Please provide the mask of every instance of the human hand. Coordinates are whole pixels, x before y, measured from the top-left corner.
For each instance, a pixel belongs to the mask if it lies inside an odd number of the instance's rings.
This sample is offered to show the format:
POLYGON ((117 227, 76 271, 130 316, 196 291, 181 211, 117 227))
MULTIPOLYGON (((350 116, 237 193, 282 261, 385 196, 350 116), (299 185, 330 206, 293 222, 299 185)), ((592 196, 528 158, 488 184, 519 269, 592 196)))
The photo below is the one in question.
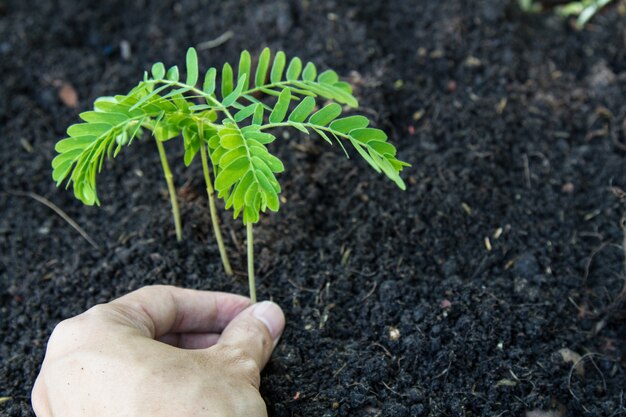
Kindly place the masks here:
POLYGON ((32 392, 32 404, 37 417, 111 417, 115 416, 168 417, 204 416, 253 417, 267 416, 266 407, 259 393, 260 371, 266 364, 284 328, 284 315, 275 303, 263 302, 251 306, 248 298, 226 293, 199 291, 166 286, 150 286, 138 290, 106 304, 98 305, 79 315, 58 324, 49 339, 45 358, 32 392))

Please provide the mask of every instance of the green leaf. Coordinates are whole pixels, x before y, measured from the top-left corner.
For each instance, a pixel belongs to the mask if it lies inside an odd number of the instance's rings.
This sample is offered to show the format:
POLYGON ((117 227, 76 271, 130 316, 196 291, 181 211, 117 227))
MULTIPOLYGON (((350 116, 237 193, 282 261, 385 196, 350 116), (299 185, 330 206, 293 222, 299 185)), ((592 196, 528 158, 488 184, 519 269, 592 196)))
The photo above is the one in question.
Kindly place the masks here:
POLYGON ((352 107, 358 107, 358 102, 355 97, 341 89, 332 85, 319 83, 308 81, 294 81, 293 83, 296 87, 310 91, 321 97, 334 100, 342 104, 346 104, 352 107))
POLYGON ((303 124, 295 122, 291 122, 290 125, 300 131, 308 135, 311 133, 309 131, 303 124))
POLYGON ((179 71, 177 66, 173 66, 167 71, 166 75, 166 79, 168 80, 177 82, 179 79, 179 71))
POLYGON ((117 125, 123 123, 127 121, 129 117, 127 115, 120 113, 108 112, 104 112, 88 111, 79 114, 79 117, 83 120, 89 123, 102 123, 112 125, 117 125))
POLYGON ((260 91, 265 94, 268 95, 278 97, 280 94, 280 92, 267 88, 260 88, 260 91))
POLYGON ((284 172, 285 168, 281 160, 273 155, 269 154, 265 157, 264 161, 270 169, 271 171, 275 173, 279 173, 284 172))
POLYGON ((212 135, 207 142, 207 147, 208 145, 210 149, 214 149, 218 147, 220 144, 220 139, 219 135, 212 135))
POLYGON ((270 52, 269 48, 265 48, 260 55, 255 76, 255 86, 259 87, 264 85, 269 65, 270 56, 270 52))
POLYGON ((250 185, 244 197, 244 201, 245 205, 250 207, 254 206, 254 203, 259 192, 258 190, 259 186, 258 187, 258 182, 256 182, 256 177, 255 173, 252 171, 250 172, 253 172, 253 178, 255 178, 255 182, 250 185))
POLYGON ((215 90, 216 84, 216 75, 217 71, 216 68, 212 67, 207 71, 205 75, 205 79, 203 85, 203 92, 209 95, 213 94, 215 90))
POLYGON ((225 128, 219 131, 220 145, 226 149, 233 149, 240 146, 244 144, 244 140, 241 134, 237 129, 229 128, 225 128))
POLYGON ((302 68, 302 62, 298 57, 294 57, 291 61, 288 67, 287 71, 286 76, 289 81, 298 80, 298 78, 301 72, 302 68))
POLYGON ((331 103, 326 106, 315 113, 310 117, 309 122, 314 125, 320 126, 324 126, 326 125, 335 119, 340 115, 342 110, 340 105, 336 103, 331 103))
POLYGON ((154 64, 153 63, 151 70, 152 75, 153 79, 158 80, 162 79, 164 77, 165 73, 165 68, 163 63, 162 62, 158 62, 154 64))
POLYGON ((215 189, 219 191, 227 190, 229 188, 234 184, 241 179, 241 177, 250 169, 250 163, 248 158, 244 156, 234 160, 227 167, 221 167, 221 170, 215 180, 215 189))
MULTIPOLYGON (((140 99, 134 104, 130 107, 130 111, 137 109, 157 95, 162 91, 170 87, 167 83, 155 89, 148 94, 144 96, 140 99)), ((169 75, 169 70, 168 73, 169 75)))
POLYGON ((233 73, 232 68, 229 63, 225 63, 223 67, 222 74, 222 87, 221 89, 222 97, 225 98, 233 91, 233 73))
POLYGON ((258 182, 260 186, 265 192, 270 193, 275 193, 275 191, 270 181, 262 169, 256 169, 255 172, 256 177, 257 175, 258 182))
POLYGON ((369 121, 366 117, 359 115, 355 115, 335 120, 328 126, 335 131, 346 134, 353 130, 358 129, 365 128, 369 125, 369 121))
POLYGON ((240 57, 238 71, 238 80, 244 75, 246 76, 243 89, 247 91, 251 77, 251 57, 248 51, 244 50, 241 54, 240 57))
POLYGON ((269 117, 270 123, 279 123, 283 121, 286 115, 289 105, 291 98, 291 93, 289 89, 285 88, 281 92, 276 104, 269 117))
POLYGON ((305 121, 306 119, 316 106, 316 100, 312 97, 308 96, 303 99, 294 109, 291 113, 288 120, 292 122, 300 123, 305 121))
POLYGON ((381 130, 373 128, 361 128, 359 129, 355 129, 349 132, 349 136, 361 142, 366 143, 373 141, 387 141, 387 136, 385 132, 381 130))
POLYGON ((258 105, 256 104, 250 104, 239 111, 235 114, 234 115, 234 119, 236 122, 240 122, 253 115, 258 105))
POLYGON ((246 173, 236 186, 236 188, 233 194, 233 206, 236 211, 240 211, 245 203, 245 196, 247 191, 253 183, 254 179, 254 175, 252 170, 248 170, 246 173))
POLYGON ((79 199, 85 204, 90 206, 94 204, 97 200, 95 191, 87 181, 83 181, 74 187, 75 196, 79 199))
POLYGON ((194 105, 189 107, 189 110, 192 111, 199 111, 203 110, 212 109, 213 107, 213 106, 206 104, 202 104, 200 105, 194 105))
POLYGON ((269 193, 271 192, 264 192, 263 195, 265 199, 265 202, 267 206, 271 211, 276 212, 279 210, 280 204, 278 196, 275 192, 269 193))
POLYGON ((381 173, 382 171, 378 164, 377 164, 363 148, 361 143, 355 140, 351 140, 352 144, 357 151, 363 158, 376 172, 381 173))
POLYGON ((224 107, 228 107, 232 105, 240 97, 245 85, 246 77, 244 73, 239 79, 236 88, 227 96, 223 99, 222 104, 224 107))
POLYGON ((317 75, 317 71, 316 67, 312 62, 308 62, 305 67, 302 75, 302 79, 306 81, 314 81, 317 75))
POLYGON ((248 151, 245 145, 243 145, 236 148, 230 150, 220 157, 218 164, 221 166, 226 166, 235 160, 243 156, 247 156, 248 151))
POLYGON ((271 83, 277 83, 282 80, 282 76, 286 62, 286 57, 284 52, 280 51, 274 56, 274 61, 272 67, 270 78, 271 83))
POLYGON ((313 126, 312 127, 318 135, 319 135, 327 142, 331 145, 332 145, 332 141, 324 131, 313 126))
POLYGON ((192 47, 187 50, 186 59, 187 79, 186 84, 194 87, 198 80, 198 59, 196 50, 192 47))
POLYGON ((60 141, 55 145, 55 150, 60 153, 67 152, 74 149, 83 149, 95 141, 98 137, 91 135, 82 136, 74 137, 67 138, 60 141))
POLYGON ((52 177, 55 182, 56 182, 57 186, 62 182, 64 178, 66 178, 73 165, 73 161, 65 161, 65 162, 61 164, 55 168, 54 167, 52 177))
POLYGON ((335 83, 332 86, 350 95, 352 95, 353 91, 352 85, 349 83, 340 81, 335 83))
POLYGON ((255 109, 252 123, 255 125, 260 125, 263 123, 264 109, 263 105, 261 103, 257 103, 255 109))
POLYGON ((64 163, 68 161, 73 162, 83 153, 83 149, 73 149, 73 150, 57 155, 52 161, 52 168, 56 168, 60 166, 64 163))
POLYGON ((339 78, 336 72, 332 70, 327 70, 323 72, 318 76, 318 80, 320 83, 327 84, 333 84, 339 81, 339 78))
POLYGON ((276 139, 275 136, 269 133, 264 132, 260 132, 248 131, 250 132, 245 132, 244 135, 247 139, 251 139, 256 141, 264 145, 267 144, 271 143, 276 139))
POLYGON ((220 158, 227 152, 227 150, 221 146, 219 146, 215 148, 210 152, 210 157, 213 164, 217 166, 220 158))
POLYGON ((81 123, 72 125, 67 129, 68 136, 73 137, 83 136, 90 135, 98 137, 110 130, 112 126, 110 124, 98 123, 81 123))
POLYGON ((382 141, 372 140, 367 143, 367 145, 378 152, 382 155, 388 155, 395 156, 397 152, 395 147, 389 143, 382 141))

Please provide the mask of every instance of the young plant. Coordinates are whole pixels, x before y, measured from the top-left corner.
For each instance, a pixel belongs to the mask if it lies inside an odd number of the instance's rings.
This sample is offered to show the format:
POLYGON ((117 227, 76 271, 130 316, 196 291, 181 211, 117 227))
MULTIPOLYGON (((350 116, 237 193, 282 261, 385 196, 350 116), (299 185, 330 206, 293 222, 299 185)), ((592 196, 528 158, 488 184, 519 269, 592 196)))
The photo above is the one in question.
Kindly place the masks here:
MULTIPOLYGON (((563 1, 556 5, 556 12, 558 15, 566 18, 572 16, 577 17, 576 22, 576 28, 581 31, 589 21, 603 8, 615 0, 577 0, 575 1, 563 1)), ((538 13, 543 11, 544 8, 541 0, 518 0, 518 4, 521 10, 527 13, 538 13)))
POLYGON ((350 144, 375 171, 383 173, 404 190, 405 184, 398 174, 407 164, 397 159, 395 147, 387 142, 387 135, 381 130, 369 127, 369 121, 365 116, 355 115, 340 118, 343 105, 354 108, 358 106, 350 85, 340 80, 335 71, 327 70, 318 74, 316 66, 309 62, 305 66, 297 56, 288 62, 285 53, 277 52, 272 59, 269 48, 262 51, 254 68, 248 51, 241 52, 236 74, 229 62, 224 64, 221 71, 211 68, 203 74, 202 88, 197 87, 199 75, 196 51, 190 47, 186 57, 186 81, 181 81, 176 65, 166 71, 163 63, 156 63, 139 84, 127 94, 97 99, 92 112, 82 119, 87 122, 68 128, 69 138, 60 142, 56 149, 61 153, 53 162, 53 177, 59 185, 68 175, 77 197, 87 204, 98 203, 95 180, 105 155, 115 155, 144 129, 152 131, 158 144, 182 135, 185 150, 184 163, 188 166, 199 152, 204 175, 216 238, 224 257, 214 201, 214 193, 225 201, 225 209, 232 209, 234 218, 241 216, 247 232, 248 272, 251 299, 256 301, 254 273, 253 224, 259 221, 260 212, 279 211, 281 187, 275 175, 284 171, 283 163, 268 151, 268 147, 276 138, 270 131, 277 128, 293 128, 306 134, 315 133, 331 145, 337 142, 347 154, 344 144, 350 144), (213 169, 213 180, 208 163, 209 158, 213 169), (322 100, 329 103, 320 108, 322 100))

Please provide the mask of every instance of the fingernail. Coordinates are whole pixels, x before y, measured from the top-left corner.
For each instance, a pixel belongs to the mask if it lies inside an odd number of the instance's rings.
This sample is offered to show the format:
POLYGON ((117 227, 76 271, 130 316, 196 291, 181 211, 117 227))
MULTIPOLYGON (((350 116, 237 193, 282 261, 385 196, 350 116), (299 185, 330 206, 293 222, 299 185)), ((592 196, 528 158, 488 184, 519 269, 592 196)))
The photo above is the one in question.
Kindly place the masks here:
POLYGON ((253 311, 254 317, 263 322, 271 334, 273 339, 276 340, 282 333, 284 326, 284 316, 282 311, 278 305, 269 301, 265 301, 255 304, 253 311))

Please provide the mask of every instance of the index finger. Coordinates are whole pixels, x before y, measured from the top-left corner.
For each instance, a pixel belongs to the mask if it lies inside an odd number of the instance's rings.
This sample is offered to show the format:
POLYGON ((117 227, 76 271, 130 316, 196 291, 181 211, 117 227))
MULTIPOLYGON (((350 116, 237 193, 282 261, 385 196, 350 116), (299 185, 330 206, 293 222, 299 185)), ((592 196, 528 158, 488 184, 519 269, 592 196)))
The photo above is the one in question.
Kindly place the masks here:
POLYGON ((124 317, 129 325, 148 337, 157 338, 169 333, 220 333, 234 317, 250 305, 250 299, 242 296, 228 293, 204 291, 180 288, 172 286, 157 285, 144 287, 110 302, 110 306, 121 308, 124 317))

